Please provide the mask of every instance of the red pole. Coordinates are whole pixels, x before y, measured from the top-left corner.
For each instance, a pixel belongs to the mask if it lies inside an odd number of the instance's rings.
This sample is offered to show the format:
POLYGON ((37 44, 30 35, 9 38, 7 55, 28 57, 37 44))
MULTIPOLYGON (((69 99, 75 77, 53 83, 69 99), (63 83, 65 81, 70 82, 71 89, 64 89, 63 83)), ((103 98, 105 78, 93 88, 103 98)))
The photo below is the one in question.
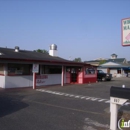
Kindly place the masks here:
POLYGON ((33 76, 33 89, 36 89, 36 73, 34 71, 33 76))
POLYGON ((61 82, 61 86, 64 86, 64 66, 62 66, 62 71, 61 82))

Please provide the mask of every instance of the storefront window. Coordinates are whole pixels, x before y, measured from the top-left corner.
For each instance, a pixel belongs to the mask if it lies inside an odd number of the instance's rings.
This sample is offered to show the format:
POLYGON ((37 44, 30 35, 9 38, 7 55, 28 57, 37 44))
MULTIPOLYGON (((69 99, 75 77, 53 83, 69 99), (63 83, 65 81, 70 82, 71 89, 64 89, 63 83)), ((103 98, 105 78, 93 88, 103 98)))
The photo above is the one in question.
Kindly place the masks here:
POLYGON ((10 64, 12 63, 8 64, 8 74, 11 75, 28 75, 32 74, 32 65, 26 64, 10 64))
POLYGON ((62 67, 60 66, 55 66, 51 65, 53 66, 49 65, 45 65, 43 66, 42 67, 42 74, 61 74, 62 70, 62 67))

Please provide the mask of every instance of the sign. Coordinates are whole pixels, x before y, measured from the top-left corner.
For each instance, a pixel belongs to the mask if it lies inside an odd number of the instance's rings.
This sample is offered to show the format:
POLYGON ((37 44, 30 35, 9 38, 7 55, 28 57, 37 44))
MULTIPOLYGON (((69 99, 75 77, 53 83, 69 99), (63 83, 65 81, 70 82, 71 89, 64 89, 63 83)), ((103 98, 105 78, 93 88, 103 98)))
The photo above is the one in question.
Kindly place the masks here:
POLYGON ((41 84, 45 83, 45 79, 48 79, 48 75, 37 75, 36 78, 36 82, 37 84, 41 84))
POLYGON ((122 33, 122 46, 130 46, 130 18, 125 18, 127 19, 122 19, 121 23, 122 33))
POLYGON ((33 67, 32 72, 34 73, 38 73, 39 71, 39 64, 33 64, 33 67))
POLYGON ((119 105, 123 105, 128 99, 119 98, 115 97, 110 97, 111 101, 111 103, 118 104, 119 105))
POLYGON ((125 129, 128 128, 126 129, 130 128, 130 120, 126 121, 122 118, 118 121, 118 128, 121 130, 123 130, 125 127, 125 129))

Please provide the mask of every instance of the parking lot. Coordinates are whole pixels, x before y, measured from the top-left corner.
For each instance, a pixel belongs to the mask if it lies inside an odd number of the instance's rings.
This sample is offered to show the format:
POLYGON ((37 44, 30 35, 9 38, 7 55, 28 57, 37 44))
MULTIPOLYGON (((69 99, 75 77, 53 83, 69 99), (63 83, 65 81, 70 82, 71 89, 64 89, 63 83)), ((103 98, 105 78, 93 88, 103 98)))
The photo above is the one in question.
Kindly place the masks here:
MULTIPOLYGON (((24 130, 22 129, 29 130, 109 130, 110 118, 110 113, 109 109, 110 105, 109 101, 110 97, 110 87, 113 86, 122 87, 122 85, 129 87, 130 82, 130 78, 113 78, 113 81, 101 82, 79 85, 74 84, 70 85, 66 85, 62 87, 58 85, 56 86, 47 86, 39 88, 40 89, 32 90, 31 88, 27 89, 18 89, 0 90, 0 130, 24 130)), ((125 115, 129 115, 130 106, 126 105, 121 108, 122 114, 121 116, 125 115)))

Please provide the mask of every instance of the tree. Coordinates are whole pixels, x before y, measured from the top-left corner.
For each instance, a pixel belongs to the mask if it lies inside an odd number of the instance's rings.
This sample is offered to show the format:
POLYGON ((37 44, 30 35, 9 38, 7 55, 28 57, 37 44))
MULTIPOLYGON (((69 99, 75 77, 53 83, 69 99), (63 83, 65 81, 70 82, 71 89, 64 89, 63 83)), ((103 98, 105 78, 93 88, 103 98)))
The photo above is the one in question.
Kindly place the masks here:
POLYGON ((78 58, 76 58, 72 61, 81 62, 82 61, 80 57, 78 58))
POLYGON ((106 60, 100 60, 99 65, 106 63, 106 60))
POLYGON ((44 53, 48 54, 48 51, 44 49, 42 50, 43 49, 38 49, 33 51, 36 51, 34 52, 44 53))

